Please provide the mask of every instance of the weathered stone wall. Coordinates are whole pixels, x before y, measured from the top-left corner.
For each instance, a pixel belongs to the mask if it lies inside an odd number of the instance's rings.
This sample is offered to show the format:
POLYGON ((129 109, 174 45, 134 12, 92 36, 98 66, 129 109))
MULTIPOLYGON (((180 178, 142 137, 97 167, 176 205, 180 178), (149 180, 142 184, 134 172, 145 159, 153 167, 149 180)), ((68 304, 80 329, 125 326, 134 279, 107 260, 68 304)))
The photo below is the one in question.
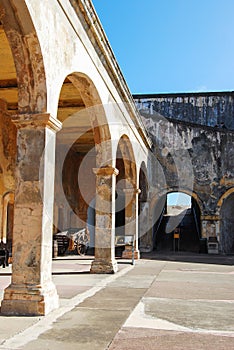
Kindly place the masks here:
POLYGON ((221 210, 221 231, 222 235, 221 236, 223 251, 225 253, 229 253, 234 254, 234 194, 233 192, 230 196, 225 199, 221 210))
POLYGON ((216 214, 217 203, 222 195, 230 188, 234 186, 234 133, 226 130, 221 130, 217 131, 212 128, 199 126, 186 123, 166 120, 157 115, 147 115, 142 115, 144 123, 154 143, 154 154, 155 158, 153 164, 155 168, 151 170, 153 189, 157 193, 163 193, 163 189, 178 189, 194 192, 198 195, 203 204, 202 214, 207 215, 216 214), (190 181, 193 176, 193 182, 190 181), (191 188, 187 187, 192 184, 191 188))
POLYGON ((171 191, 181 191, 192 195, 197 202, 201 210, 201 231, 202 237, 216 236, 220 243, 220 251, 227 253, 233 250, 234 239, 230 229, 230 215, 226 213, 222 204, 222 198, 227 198, 234 188, 234 92, 217 92, 215 93, 186 93, 143 95, 134 95, 135 102, 142 116, 145 125, 154 143, 154 153, 150 167, 151 181, 151 192, 152 204, 161 196, 171 191))
POLYGON ((135 102, 139 110, 146 114, 158 113, 167 118, 179 120, 214 127, 224 127, 231 130, 234 130, 234 92, 217 92, 215 93, 183 93, 143 95, 134 95, 135 102))

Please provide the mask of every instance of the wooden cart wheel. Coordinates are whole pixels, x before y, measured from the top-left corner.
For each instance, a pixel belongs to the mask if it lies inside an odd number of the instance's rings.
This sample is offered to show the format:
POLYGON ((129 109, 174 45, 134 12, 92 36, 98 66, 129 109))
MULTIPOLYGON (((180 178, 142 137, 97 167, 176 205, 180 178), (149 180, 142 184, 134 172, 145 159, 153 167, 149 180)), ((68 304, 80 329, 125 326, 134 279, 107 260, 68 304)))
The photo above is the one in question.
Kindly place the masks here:
POLYGON ((77 252, 79 255, 84 256, 86 252, 86 246, 83 244, 78 244, 77 247, 77 252))

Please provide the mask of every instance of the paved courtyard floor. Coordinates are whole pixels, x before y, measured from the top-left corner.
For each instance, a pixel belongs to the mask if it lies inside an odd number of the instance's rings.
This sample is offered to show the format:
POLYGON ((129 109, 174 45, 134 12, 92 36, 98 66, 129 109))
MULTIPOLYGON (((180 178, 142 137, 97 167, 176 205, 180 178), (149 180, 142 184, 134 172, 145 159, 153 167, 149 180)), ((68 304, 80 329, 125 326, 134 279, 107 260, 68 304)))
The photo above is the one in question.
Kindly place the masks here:
MULTIPOLYGON (((142 350, 146 349, 195 350, 207 349, 211 350, 234 349, 234 257, 230 257, 174 254, 170 255, 154 255, 146 254, 132 266, 128 260, 119 260, 119 272, 114 275, 97 275, 89 274, 90 265, 92 260, 88 257, 82 259, 78 257, 60 258, 53 261, 53 279, 60 297, 60 307, 44 317, 6 317, 0 314, 0 349, 51 350, 71 350, 75 349, 94 350, 142 350)), ((10 283, 11 267, 4 269, 0 268, 0 300, 2 297, 4 288, 10 283)))

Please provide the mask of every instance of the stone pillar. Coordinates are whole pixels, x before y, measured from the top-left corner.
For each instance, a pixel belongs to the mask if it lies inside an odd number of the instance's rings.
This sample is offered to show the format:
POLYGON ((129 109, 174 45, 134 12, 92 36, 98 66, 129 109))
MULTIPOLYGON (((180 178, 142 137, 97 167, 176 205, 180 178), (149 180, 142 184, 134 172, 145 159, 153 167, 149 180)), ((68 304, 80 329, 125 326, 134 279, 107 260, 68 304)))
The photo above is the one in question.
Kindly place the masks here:
POLYGON ((58 306, 58 297, 56 289, 52 281, 52 236, 53 214, 54 188, 55 144, 55 131, 59 130, 61 125, 60 122, 54 119, 48 114, 38 114, 36 115, 20 115, 12 117, 13 121, 17 127, 17 142, 16 183, 13 240, 13 252, 12 279, 11 284, 4 290, 4 298, 1 305, 1 313, 9 315, 44 315, 58 306))
POLYGON ((115 195, 116 177, 118 174, 118 169, 111 167, 105 167, 101 168, 93 169, 96 176, 96 211, 95 234, 95 259, 92 263, 90 273, 114 273, 118 271, 117 263, 115 259, 115 195))
MULTIPOLYGON (((140 191, 141 193, 140 189, 129 188, 125 189, 124 188, 125 197, 125 201, 126 205, 125 210, 125 235, 134 235, 135 239, 135 243, 134 256, 135 259, 139 259, 140 257, 138 246, 138 198, 140 191)), ((131 246, 125 246, 125 249, 122 254, 122 258, 130 259, 132 256, 132 250, 131 246)))

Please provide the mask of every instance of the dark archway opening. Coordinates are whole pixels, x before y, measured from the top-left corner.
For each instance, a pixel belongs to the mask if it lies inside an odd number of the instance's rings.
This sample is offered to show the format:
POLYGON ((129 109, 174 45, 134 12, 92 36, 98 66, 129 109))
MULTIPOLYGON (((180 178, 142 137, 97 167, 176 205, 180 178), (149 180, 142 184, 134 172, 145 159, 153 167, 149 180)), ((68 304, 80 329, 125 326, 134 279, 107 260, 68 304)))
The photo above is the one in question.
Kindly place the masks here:
POLYGON ((233 193, 228 196, 228 197, 224 199, 221 209, 221 249, 223 253, 228 254, 234 254, 234 193, 233 193))
POLYGON ((174 192, 166 195, 159 200, 155 207, 155 217, 159 217, 158 218, 154 225, 153 230, 154 250, 159 251, 170 251, 193 252, 197 253, 206 251, 202 251, 201 232, 200 209, 195 199, 190 196, 180 192, 174 192), (157 214, 161 211, 161 215, 157 214))
POLYGON ((125 246, 120 244, 120 241, 118 244, 118 237, 124 236, 125 234, 125 195, 124 191, 125 187, 125 167, 124 163, 120 149, 119 145, 117 151, 116 168, 119 170, 119 174, 117 175, 116 182, 115 204, 115 235, 116 239, 115 256, 117 257, 121 257, 124 250, 125 246))
POLYGON ((147 170, 144 161, 141 165, 139 176, 139 188, 141 192, 140 193, 138 197, 138 233, 139 231, 138 238, 138 245, 141 252, 146 252, 152 250, 152 239, 151 230, 149 230, 148 223, 149 214, 148 193, 148 188, 149 190, 147 175, 147 170))

